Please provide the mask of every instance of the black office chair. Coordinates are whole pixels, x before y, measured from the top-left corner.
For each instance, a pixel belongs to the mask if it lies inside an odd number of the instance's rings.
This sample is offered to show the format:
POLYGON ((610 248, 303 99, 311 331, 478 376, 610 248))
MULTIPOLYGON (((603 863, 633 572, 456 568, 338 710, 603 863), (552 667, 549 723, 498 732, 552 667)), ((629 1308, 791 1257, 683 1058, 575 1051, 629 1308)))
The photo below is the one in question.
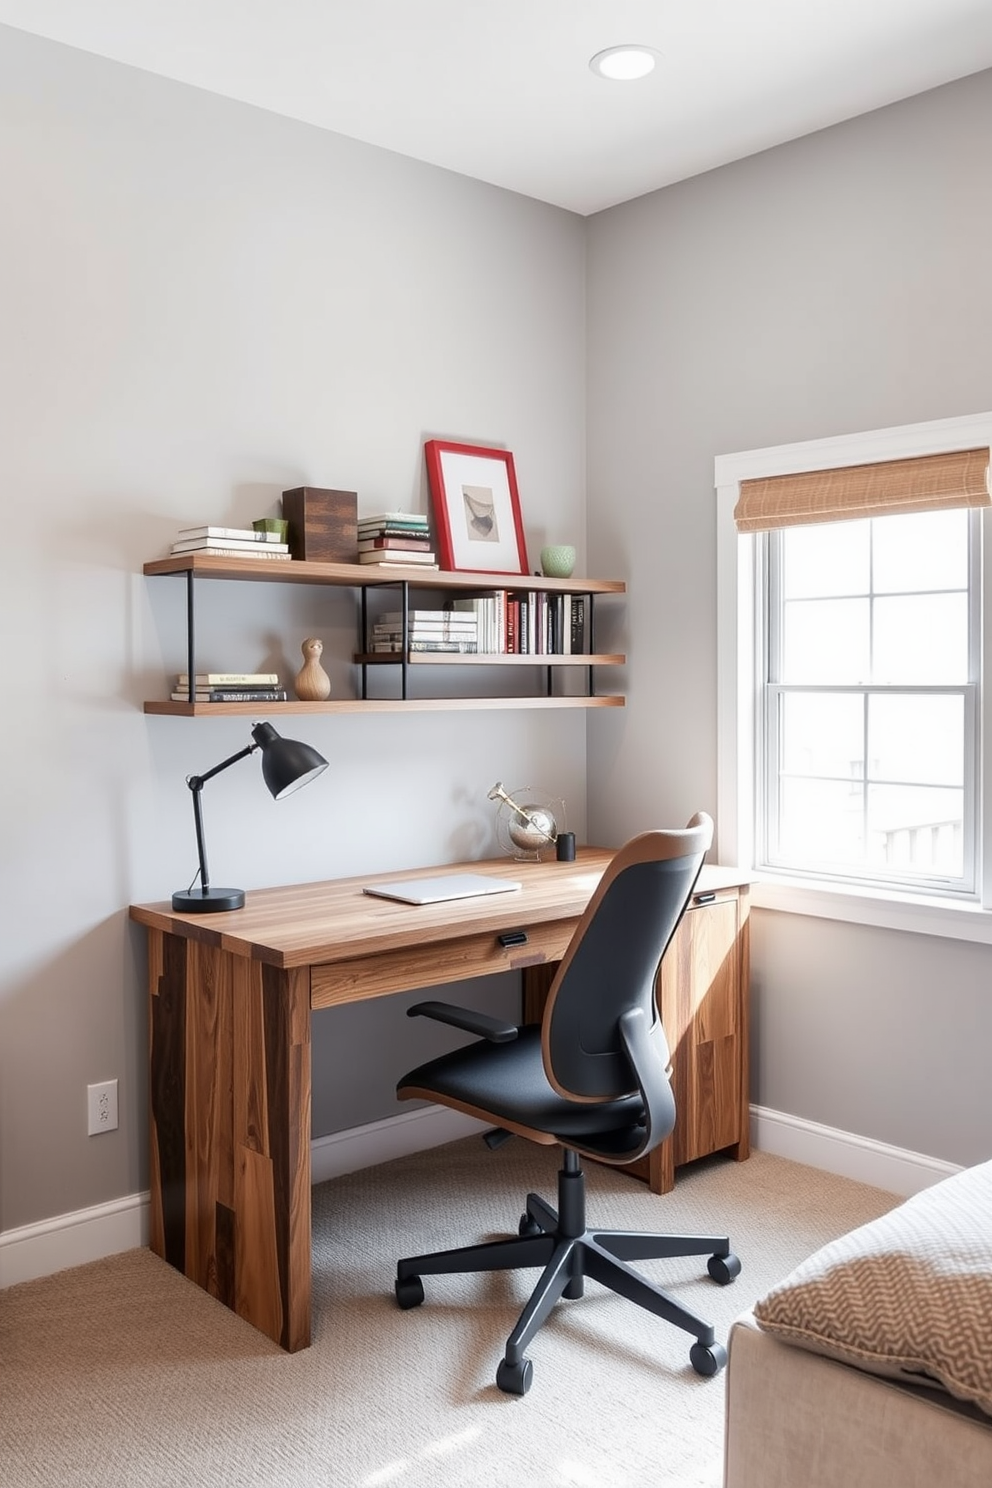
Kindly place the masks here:
POLYGON ((731 1283, 741 1269, 727 1238, 587 1229, 582 1155, 612 1165, 627 1165, 649 1152, 672 1131, 677 1116, 669 1081, 669 1050, 656 1005, 655 988, 660 963, 687 905, 712 836, 713 821, 701 812, 682 830, 646 832, 632 839, 614 856, 577 927, 552 984, 541 1025, 519 1027, 441 1002, 421 1003, 408 1010, 481 1035, 483 1039, 411 1070, 397 1085, 399 1098, 426 1098, 494 1123, 497 1137, 515 1133, 542 1145, 561 1145, 557 1214, 538 1194, 528 1194, 517 1237, 399 1260, 395 1288, 399 1306, 412 1309, 424 1301, 423 1275, 543 1267, 542 1274, 508 1341, 495 1381, 506 1393, 524 1395, 532 1385, 532 1366, 524 1352, 560 1297, 581 1298, 585 1275, 695 1336, 689 1360, 699 1375, 715 1375, 728 1358, 710 1326, 630 1268, 627 1261, 709 1254, 708 1273, 719 1284, 731 1283))

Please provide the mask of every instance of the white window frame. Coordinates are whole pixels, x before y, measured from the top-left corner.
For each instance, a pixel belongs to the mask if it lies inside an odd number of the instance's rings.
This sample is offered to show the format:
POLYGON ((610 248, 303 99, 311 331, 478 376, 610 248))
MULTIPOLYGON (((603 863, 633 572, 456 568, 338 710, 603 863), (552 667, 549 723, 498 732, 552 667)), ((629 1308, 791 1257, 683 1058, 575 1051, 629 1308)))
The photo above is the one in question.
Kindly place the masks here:
MULTIPOLYGON (((717 498, 717 632, 718 756, 716 856, 720 862, 754 868, 755 737, 758 684, 755 663, 756 585, 758 581, 755 534, 738 534, 733 516, 741 481, 992 445, 992 411, 979 414, 716 456, 714 474, 717 498)), ((982 640, 983 669, 980 708, 978 899, 964 902, 883 888, 865 888, 762 872, 752 887, 752 903, 759 907, 992 944, 992 794, 981 785, 992 780, 992 605, 985 602, 983 577, 982 640)), ((992 576, 992 520, 983 518, 982 573, 992 576)))

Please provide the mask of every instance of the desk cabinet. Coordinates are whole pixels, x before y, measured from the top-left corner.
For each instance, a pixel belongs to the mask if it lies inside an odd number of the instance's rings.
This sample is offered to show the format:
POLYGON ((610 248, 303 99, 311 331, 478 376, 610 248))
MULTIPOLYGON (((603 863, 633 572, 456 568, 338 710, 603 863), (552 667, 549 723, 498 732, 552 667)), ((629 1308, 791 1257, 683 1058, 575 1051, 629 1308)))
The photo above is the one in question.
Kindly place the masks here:
MULTIPOLYGON (((674 1187, 676 1167, 722 1150, 738 1161, 749 1157, 749 896, 747 884, 731 883, 732 872, 716 867, 705 869, 702 884, 685 914, 663 962, 658 991, 661 1013, 672 1057, 672 1085, 677 1111, 674 1133, 645 1157, 623 1170, 648 1182, 653 1192, 664 1193, 674 1187)), ((539 1020, 555 969, 538 967, 525 974, 524 1021, 539 1020)))

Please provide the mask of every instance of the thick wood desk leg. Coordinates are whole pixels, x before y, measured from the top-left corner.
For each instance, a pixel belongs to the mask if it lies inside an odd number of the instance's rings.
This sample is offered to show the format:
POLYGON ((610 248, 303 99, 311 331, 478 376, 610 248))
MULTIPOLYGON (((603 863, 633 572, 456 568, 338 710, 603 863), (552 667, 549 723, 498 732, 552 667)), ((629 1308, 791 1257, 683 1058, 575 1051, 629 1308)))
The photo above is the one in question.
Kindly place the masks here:
POLYGON ((649 1153, 647 1159, 647 1177, 650 1190, 657 1195, 670 1192, 675 1187, 675 1143, 673 1137, 669 1137, 649 1153))
POLYGON ((294 1352, 310 1343, 311 1272, 310 1140, 311 1094, 309 970, 283 971, 153 929, 149 934, 150 1020, 151 1246, 160 1256, 286 1349, 294 1352))

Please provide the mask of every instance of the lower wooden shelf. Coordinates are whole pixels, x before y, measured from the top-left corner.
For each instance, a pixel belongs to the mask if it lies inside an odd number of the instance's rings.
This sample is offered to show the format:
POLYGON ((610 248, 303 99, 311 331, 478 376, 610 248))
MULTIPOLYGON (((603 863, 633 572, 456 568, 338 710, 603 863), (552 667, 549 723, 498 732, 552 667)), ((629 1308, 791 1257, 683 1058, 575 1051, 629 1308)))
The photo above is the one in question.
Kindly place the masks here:
POLYGON ((626 699, 621 695, 575 695, 571 696, 525 696, 446 698, 347 699, 322 702, 242 703, 188 703, 168 701, 148 701, 143 704, 144 713, 184 717, 246 715, 250 716, 309 713, 350 713, 522 709, 577 709, 624 707, 626 699))

